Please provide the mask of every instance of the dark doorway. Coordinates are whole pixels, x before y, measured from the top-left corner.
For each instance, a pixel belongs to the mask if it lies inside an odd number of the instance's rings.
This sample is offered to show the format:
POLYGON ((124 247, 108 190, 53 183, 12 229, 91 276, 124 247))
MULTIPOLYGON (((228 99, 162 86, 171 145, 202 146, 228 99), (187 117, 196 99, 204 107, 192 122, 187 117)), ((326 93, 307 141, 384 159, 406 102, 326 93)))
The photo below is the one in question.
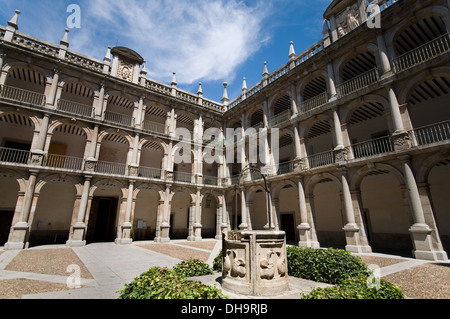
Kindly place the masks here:
POLYGON ((295 241, 295 229, 294 214, 282 214, 281 217, 281 230, 285 231, 286 235, 286 241, 295 241))
POLYGON ((115 240, 116 224, 117 208, 118 202, 117 198, 104 198, 94 197, 92 202, 91 211, 89 219, 87 238, 87 243, 98 242, 111 242, 115 240))
POLYGON ((0 211, 0 246, 4 246, 4 245, 8 240, 9 234, 12 224, 14 213, 14 211, 0 211))

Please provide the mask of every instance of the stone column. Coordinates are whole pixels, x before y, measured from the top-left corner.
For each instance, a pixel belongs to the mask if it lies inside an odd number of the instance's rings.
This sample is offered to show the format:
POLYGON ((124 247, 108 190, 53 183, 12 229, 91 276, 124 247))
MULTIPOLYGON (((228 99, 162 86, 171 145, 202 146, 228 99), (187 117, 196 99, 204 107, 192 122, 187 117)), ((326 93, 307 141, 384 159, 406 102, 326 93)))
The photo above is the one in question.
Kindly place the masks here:
POLYGON ((42 120, 38 137, 36 143, 32 143, 34 144, 33 148, 31 152, 31 164, 34 165, 42 165, 44 156, 44 151, 47 138, 49 122, 50 122, 50 115, 48 114, 44 114, 44 116, 42 120))
POLYGON ((406 131, 404 127, 402 117, 399 106, 398 100, 393 87, 388 85, 387 89, 388 89, 389 102, 394 132, 392 136, 393 141, 395 150, 404 150, 410 148, 410 140, 409 135, 406 131))
POLYGON ((95 170, 96 165, 97 161, 96 155, 97 151, 97 147, 99 130, 99 125, 95 125, 93 130, 92 137, 89 150, 88 155, 85 161, 85 165, 84 170, 90 172, 94 172, 95 170))
POLYGON ((245 230, 249 229, 249 226, 247 222, 247 210, 246 193, 245 188, 243 188, 240 193, 241 197, 241 224, 239 225, 239 229, 241 230, 245 230))
POLYGON ((83 188, 80 202, 79 207, 77 219, 76 223, 72 227, 71 238, 66 242, 66 246, 71 247, 83 247, 86 243, 85 237, 86 237, 87 226, 85 223, 85 219, 88 206, 89 196, 90 187, 92 178, 91 176, 86 176, 83 188))
POLYGON ((431 238, 434 249, 434 253, 436 258, 436 260, 440 260, 447 261, 448 257, 447 253, 444 249, 442 243, 436 223, 430 198, 431 198, 430 189, 428 183, 421 183, 417 185, 422 206, 424 212, 424 216, 426 224, 432 229, 431 238))
POLYGON ((136 133, 135 135, 130 162, 129 167, 129 175, 132 176, 138 176, 139 174, 139 165, 138 161, 139 147, 140 137, 139 133, 136 133))
POLYGON ((343 206, 345 221, 345 225, 343 229, 345 231, 347 244, 346 246, 346 250, 352 252, 363 252, 360 235, 360 230, 355 220, 354 211, 351 195, 347 179, 347 170, 344 168, 340 169, 341 173, 342 193, 343 206))
POLYGON ((163 217, 161 225, 161 234, 159 242, 169 242, 170 240, 169 234, 170 228, 170 224, 171 202, 171 193, 170 186, 166 186, 165 194, 164 199, 164 204, 163 217))
POLYGON ((202 227, 203 227, 201 222, 202 218, 202 198, 200 195, 200 191, 198 191, 197 194, 196 206, 195 213, 195 222, 193 226, 194 228, 194 240, 197 241, 201 241, 202 239, 202 227))
POLYGON ((291 86, 291 97, 290 95, 291 102, 291 106, 292 116, 294 117, 298 115, 299 111, 298 112, 297 99, 295 85, 295 83, 294 82, 291 86))
POLYGON ((384 37, 381 31, 377 34, 377 40, 379 57, 380 61, 380 68, 383 74, 383 75, 391 71, 391 67, 389 59, 385 42, 384 37))
POLYGON ((133 225, 132 224, 131 218, 133 207, 133 197, 134 187, 135 181, 130 181, 128 191, 126 205, 126 211, 124 223, 122 224, 122 228, 121 237, 119 240, 119 244, 125 245, 127 244, 131 244, 133 240, 132 239, 131 233, 133 225))
POLYGON ((438 260, 434 250, 431 237, 432 229, 427 225, 418 189, 413 172, 410 166, 410 160, 409 156, 403 156, 399 158, 402 162, 402 168, 405 180, 406 194, 411 212, 413 223, 409 230, 413 239, 414 249, 414 255, 417 259, 438 260))
POLYGON ((56 101, 55 102, 58 87, 59 81, 60 70, 56 69, 54 71, 54 75, 53 77, 50 91, 48 95, 47 101, 47 105, 52 106, 54 106, 56 101))
POLYGON ((336 145, 335 150, 342 150, 344 147, 343 138, 341 128, 341 124, 338 113, 337 108, 333 108, 332 110, 333 120, 335 135, 335 143, 336 145))
POLYGON ((331 61, 328 63, 327 70, 328 75, 327 80, 327 85, 330 97, 331 100, 336 99, 337 94, 336 90, 335 79, 334 71, 332 62, 331 61))
POLYGON ((97 105, 95 108, 95 117, 98 119, 102 119, 104 106, 105 102, 105 85, 106 84, 102 83, 100 85, 100 90, 99 92, 97 105))
POLYGON ((299 231, 299 236, 300 240, 299 243, 299 247, 303 247, 316 248, 321 245, 313 240, 311 231, 311 227, 308 221, 308 216, 307 203, 304 191, 303 181, 303 177, 300 177, 297 184, 298 186, 299 209, 300 213, 300 225, 297 226, 297 230, 299 231))
POLYGON ((217 202, 216 215, 216 232, 215 239, 217 240, 221 240, 222 238, 222 225, 225 223, 223 222, 224 214, 223 205, 218 203, 217 202))
POLYGON ((194 229, 196 210, 196 203, 195 201, 191 201, 190 207, 189 210, 189 215, 188 232, 188 236, 187 240, 190 241, 195 241, 195 233, 194 229))
POLYGON ((155 233, 155 242, 160 242, 161 240, 161 226, 163 218, 164 212, 164 200, 159 200, 158 202, 158 206, 156 222, 155 233))
POLYGON ((30 171, 30 175, 28 180, 28 184, 24 195, 22 209, 17 223, 12 226, 11 231, 8 242, 5 245, 4 250, 20 250, 26 248, 26 242, 28 238, 31 226, 29 223, 29 219, 31 211, 34 198, 35 189, 38 171, 30 171))

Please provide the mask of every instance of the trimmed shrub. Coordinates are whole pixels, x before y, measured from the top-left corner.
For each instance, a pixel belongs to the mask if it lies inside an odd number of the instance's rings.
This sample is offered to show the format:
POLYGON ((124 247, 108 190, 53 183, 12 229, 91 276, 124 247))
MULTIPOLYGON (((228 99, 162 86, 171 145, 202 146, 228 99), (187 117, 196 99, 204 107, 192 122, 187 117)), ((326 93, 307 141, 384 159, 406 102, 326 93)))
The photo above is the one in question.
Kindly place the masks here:
POLYGON ((119 299, 227 299, 217 287, 204 285, 199 282, 192 281, 188 281, 186 277, 166 268, 154 267, 137 277, 130 284, 126 284, 124 289, 120 291, 121 294, 119 299))
POLYGON ((219 254, 216 256, 213 262, 213 270, 218 272, 222 272, 222 267, 223 259, 222 250, 220 250, 219 254))
POLYGON ((343 250, 330 248, 325 250, 321 249, 302 248, 290 246, 287 249, 288 271, 290 276, 301 278, 309 280, 331 284, 338 284, 344 280, 362 275, 368 277, 370 274, 367 267, 360 258, 352 255, 347 251, 343 250))
POLYGON ((327 288, 317 288, 307 295, 302 298, 305 299, 405 299, 404 293, 396 286, 380 278, 380 286, 378 290, 377 287, 370 287, 368 284, 368 277, 364 276, 360 276, 344 280, 339 285, 327 288))
POLYGON ((173 270, 176 274, 186 277, 195 277, 200 276, 209 275, 213 274, 213 272, 206 263, 200 260, 196 259, 189 259, 191 260, 181 262, 174 267, 173 270))

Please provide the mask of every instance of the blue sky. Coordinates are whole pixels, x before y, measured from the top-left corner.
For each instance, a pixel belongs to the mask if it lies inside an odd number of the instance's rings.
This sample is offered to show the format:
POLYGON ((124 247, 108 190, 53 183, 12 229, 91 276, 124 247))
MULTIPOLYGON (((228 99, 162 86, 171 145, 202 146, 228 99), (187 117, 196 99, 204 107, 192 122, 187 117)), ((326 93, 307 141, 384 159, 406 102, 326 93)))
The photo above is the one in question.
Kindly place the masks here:
POLYGON ((14 14, 15 9, 22 10, 19 19, 19 31, 58 45, 64 33, 70 13, 66 11, 70 4, 78 4, 81 10, 81 28, 70 29, 69 37, 70 49, 101 60, 105 55, 108 46, 125 46, 137 51, 147 62, 148 77, 169 84, 172 79, 172 72, 176 72, 178 87, 193 93, 197 92, 199 82, 202 82, 204 97, 220 102, 223 92, 223 82, 228 82, 228 94, 230 99, 236 98, 241 92, 242 78, 246 76, 248 89, 261 80, 264 62, 267 61, 270 73, 288 62, 289 44, 293 40, 296 52, 300 53, 321 39, 322 33, 323 14, 332 0, 145 0, 38 0, 3 0, 0 9, 0 24, 5 26, 14 14))

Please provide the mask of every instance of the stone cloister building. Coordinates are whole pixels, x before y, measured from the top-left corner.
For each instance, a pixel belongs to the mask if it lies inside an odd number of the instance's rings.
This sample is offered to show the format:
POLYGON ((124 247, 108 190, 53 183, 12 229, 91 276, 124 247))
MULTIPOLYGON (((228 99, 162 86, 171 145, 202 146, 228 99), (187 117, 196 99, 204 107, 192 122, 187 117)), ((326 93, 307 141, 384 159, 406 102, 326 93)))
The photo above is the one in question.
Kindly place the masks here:
POLYGON ((145 60, 137 53, 124 47, 108 48, 104 60, 100 61, 70 50, 67 30, 58 46, 18 32, 19 10, 0 32, 0 245, 7 249, 23 249, 35 245, 63 243, 74 247, 97 241, 111 241, 122 244, 143 240, 167 241, 180 238, 196 241, 206 238, 221 238, 222 231, 234 227, 235 199, 238 200, 239 228, 244 229, 262 229, 267 226, 267 203, 271 208, 274 226, 285 231, 289 241, 305 247, 341 247, 353 252, 407 251, 417 258, 446 261, 450 243, 450 0, 379 1, 380 16, 370 15, 369 0, 334 0, 325 12, 322 40, 298 55, 292 42, 286 64, 273 73, 265 63, 261 81, 249 89, 244 79, 242 95, 230 101, 225 87, 223 100, 219 103, 204 98, 201 86, 196 94, 178 89, 175 76, 170 85, 148 79, 145 60), (267 176, 271 196, 266 198, 260 175, 245 175, 241 195, 236 199, 234 186, 239 173, 248 163, 248 145, 225 135, 225 128, 247 129, 251 127, 268 131, 267 142, 276 128, 279 133, 279 166, 267 176), (218 163, 208 164, 203 159, 206 141, 202 132, 213 127, 220 129, 223 148, 231 144, 242 161, 228 164, 222 156, 218 163), (192 131, 191 163, 174 164, 178 141, 175 130, 181 127, 192 131), (371 25, 380 17, 381 29, 371 25))

